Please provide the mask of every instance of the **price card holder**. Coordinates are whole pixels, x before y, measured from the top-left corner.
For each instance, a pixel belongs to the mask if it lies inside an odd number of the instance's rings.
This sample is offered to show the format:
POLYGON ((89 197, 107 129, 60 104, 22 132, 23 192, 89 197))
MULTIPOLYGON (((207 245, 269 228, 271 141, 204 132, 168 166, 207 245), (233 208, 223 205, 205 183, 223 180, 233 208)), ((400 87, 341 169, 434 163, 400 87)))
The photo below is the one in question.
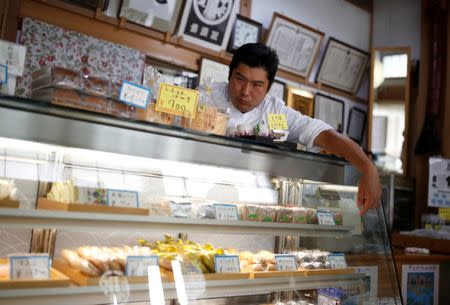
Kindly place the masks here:
POLYGON ((218 203, 214 204, 215 219, 220 220, 239 220, 237 206, 232 204, 216 204, 218 203))
POLYGON ((3 64, 0 64, 0 84, 7 84, 8 82, 8 66, 3 64))
POLYGON ((148 267, 151 266, 158 266, 159 264, 159 257, 156 255, 147 255, 145 256, 127 256, 126 260, 125 273, 128 276, 147 276, 148 274, 148 267))
POLYGON ((239 273, 240 271, 240 265, 239 256, 237 255, 215 255, 215 269, 216 273, 239 273))
POLYGON ((295 255, 287 254, 276 254, 275 256, 274 254, 276 265, 277 272, 278 271, 297 271, 297 264, 295 255))
POLYGON ((140 108, 146 108, 147 104, 151 91, 150 89, 127 81, 123 81, 120 91, 119 96, 119 100, 127 104, 140 108))
POLYGON ((164 83, 160 85, 158 97, 155 109, 158 111, 178 115, 189 118, 194 118, 195 116, 199 94, 199 91, 177 86, 166 84, 164 83))
POLYGON ((317 211, 317 215, 318 223, 321 225, 336 225, 333 217, 332 213, 327 211, 317 211))
POLYGON ((269 113, 268 120, 269 128, 272 130, 288 130, 288 127, 286 114, 279 114, 269 113))
POLYGON ((339 254, 330 254, 328 255, 328 259, 330 263, 331 269, 343 269, 347 268, 346 259, 345 260, 345 255, 341 253, 337 253, 339 254))
POLYGON ((107 192, 107 205, 110 206, 131 207, 135 208, 139 208, 139 202, 138 193, 135 191, 122 190, 108 189, 107 192))
POLYGON ((26 279, 49 279, 50 275, 51 261, 49 255, 9 255, 10 277, 11 280, 26 279))

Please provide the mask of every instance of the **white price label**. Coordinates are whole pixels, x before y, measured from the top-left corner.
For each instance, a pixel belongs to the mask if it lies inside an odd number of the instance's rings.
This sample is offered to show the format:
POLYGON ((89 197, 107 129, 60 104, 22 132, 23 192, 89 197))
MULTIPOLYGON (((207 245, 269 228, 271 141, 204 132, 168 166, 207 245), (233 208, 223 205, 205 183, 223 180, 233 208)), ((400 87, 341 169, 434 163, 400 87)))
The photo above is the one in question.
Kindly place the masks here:
POLYGON ((108 206, 112 206, 129 207, 139 208, 138 194, 136 191, 118 190, 108 189, 107 192, 107 202, 108 206))
POLYGON ((215 218, 219 220, 239 220, 238 214, 237 207, 236 205, 228 204, 214 204, 215 218))
POLYGON ((6 65, 0 64, 0 84, 7 84, 8 82, 8 66, 6 65))
POLYGON ((297 265, 296 258, 294 255, 286 254, 279 254, 274 256, 275 257, 276 267, 277 271, 297 271, 297 265))
POLYGON ((125 272, 127 276, 147 276, 148 274, 148 267, 151 266, 158 266, 159 264, 159 259, 157 255, 148 255, 146 256, 127 256, 126 263, 125 272))
POLYGON ((146 108, 148 100, 151 90, 148 88, 136 84, 130 83, 132 82, 123 81, 119 96, 119 100, 131 105, 141 108, 146 108))
POLYGON ((51 265, 49 255, 25 255, 15 256, 11 255, 13 256, 9 256, 10 272, 10 279, 46 279, 50 278, 50 269, 51 265))
POLYGON ((323 212, 317 211, 317 215, 318 223, 321 225, 335 225, 335 222, 333 216, 331 212, 323 212))
POLYGON ((215 255, 215 269, 216 273, 236 273, 240 272, 240 265, 239 256, 235 255, 215 255))
POLYGON ((347 268, 347 266, 344 254, 331 254, 327 256, 330 263, 331 269, 340 269, 347 268))

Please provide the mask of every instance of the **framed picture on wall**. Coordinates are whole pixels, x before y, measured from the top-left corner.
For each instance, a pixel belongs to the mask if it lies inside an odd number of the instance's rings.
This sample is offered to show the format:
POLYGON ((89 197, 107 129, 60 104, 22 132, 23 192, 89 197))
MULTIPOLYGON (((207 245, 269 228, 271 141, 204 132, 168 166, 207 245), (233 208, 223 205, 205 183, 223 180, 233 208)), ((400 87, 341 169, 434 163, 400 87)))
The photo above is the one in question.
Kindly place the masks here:
POLYGON ((239 0, 223 0, 219 1, 207 0, 202 1, 196 0, 186 0, 178 32, 178 36, 182 36, 185 41, 218 51, 222 50, 226 48, 238 9, 239 4, 239 0))
POLYGON ((103 6, 103 2, 105 1, 99 0, 64 0, 64 2, 66 2, 78 5, 92 10, 97 10, 95 9, 100 8, 103 6))
POLYGON ((261 42, 262 24, 241 15, 237 15, 232 29, 227 51, 233 54, 238 48, 244 44, 248 43, 252 43, 261 42))
POLYGON ((292 87, 288 87, 287 94, 287 105, 295 110, 296 110, 305 115, 312 117, 313 115, 313 96, 315 96, 311 93, 307 92, 304 92, 309 94, 300 94, 298 88, 292 87))
POLYGON ((280 61, 280 68, 301 76, 307 78, 316 59, 324 34, 324 33, 305 25, 278 13, 274 13, 266 40, 266 44, 276 50, 280 61))
POLYGON ((366 113, 363 111, 357 108, 353 107, 350 111, 349 116, 347 128, 347 135, 356 142, 360 144, 362 143, 364 136, 365 127, 366 123, 366 113))
POLYGON ((285 101, 286 97, 286 84, 282 82, 275 80, 272 85, 271 88, 268 93, 269 95, 277 97, 285 101))
POLYGON ((333 38, 329 40, 316 78, 316 82, 344 91, 354 94, 357 92, 363 75, 368 64, 370 54, 348 45, 333 38))
POLYGON ((212 78, 216 82, 224 82, 228 80, 228 73, 229 69, 228 65, 206 58, 202 58, 201 61, 199 76, 199 86, 204 85, 206 78, 212 78))
POLYGON ((343 129, 344 115, 345 105, 343 101, 332 97, 317 93, 314 98, 314 117, 323 121, 332 126, 337 131, 342 133, 343 129))
POLYGON ((183 0, 166 0, 162 1, 158 0, 150 0, 146 1, 136 0, 122 0, 119 17, 125 17, 128 21, 152 28, 162 32, 168 32, 172 34, 174 32, 183 0))

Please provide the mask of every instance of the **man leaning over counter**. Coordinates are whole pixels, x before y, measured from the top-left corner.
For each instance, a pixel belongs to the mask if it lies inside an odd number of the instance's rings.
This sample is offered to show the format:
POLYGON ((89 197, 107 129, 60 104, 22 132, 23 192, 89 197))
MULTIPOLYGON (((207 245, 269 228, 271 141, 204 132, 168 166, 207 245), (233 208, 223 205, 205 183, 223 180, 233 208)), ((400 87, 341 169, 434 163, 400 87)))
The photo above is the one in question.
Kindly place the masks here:
POLYGON ((237 126, 267 126, 268 117, 270 113, 277 114, 285 114, 288 126, 288 141, 301 143, 307 147, 308 151, 316 152, 322 149, 344 158, 360 171, 361 175, 358 187, 357 202, 361 215, 365 214, 368 209, 378 207, 381 195, 381 187, 378 172, 372 161, 368 158, 360 147, 352 140, 336 131, 332 127, 320 120, 309 117, 287 106, 281 99, 267 94, 274 80, 278 68, 279 60, 275 50, 261 43, 249 43, 240 47, 235 53, 229 67, 228 83, 214 83, 213 93, 217 98, 212 99, 215 106, 230 108, 227 133, 235 132, 237 126))

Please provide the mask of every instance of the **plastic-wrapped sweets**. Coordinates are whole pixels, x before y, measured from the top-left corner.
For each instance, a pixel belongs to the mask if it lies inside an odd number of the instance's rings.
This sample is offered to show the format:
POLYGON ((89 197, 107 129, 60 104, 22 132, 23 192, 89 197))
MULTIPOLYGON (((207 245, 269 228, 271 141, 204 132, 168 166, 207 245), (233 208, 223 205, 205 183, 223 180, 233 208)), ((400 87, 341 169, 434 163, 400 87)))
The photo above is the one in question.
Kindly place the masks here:
POLYGON ((214 79, 207 77, 204 85, 198 88, 199 93, 199 100, 194 118, 187 118, 183 117, 181 120, 182 127, 220 135, 225 135, 228 121, 228 108, 223 109, 214 106, 212 101, 213 97, 214 79))
POLYGON ((263 205, 251 205, 245 204, 247 205, 243 205, 242 204, 240 213, 241 217, 241 220, 251 221, 274 222, 276 219, 277 211, 277 207, 273 206, 263 205))
POLYGON ((202 203, 204 204, 199 204, 197 207, 197 213, 196 211, 197 218, 206 219, 215 219, 215 215, 214 204, 212 203, 202 203))
POLYGON ((14 200, 16 197, 17 187, 16 189, 14 181, 10 180, 6 180, 0 179, 0 200, 9 199, 14 200))
POLYGON ((192 217, 192 203, 188 200, 184 198, 167 198, 158 203, 154 203, 150 205, 150 215, 165 216, 175 217, 182 218, 188 218, 192 217))
POLYGON ((33 91, 37 89, 45 88, 49 87, 54 86, 61 88, 72 89, 76 89, 81 90, 83 86, 81 75, 80 71, 75 71, 68 69, 60 67, 52 66, 48 66, 43 68, 33 71, 31 75, 32 79, 31 87, 33 91))
POLYGON ((294 216, 293 209, 290 207, 279 207, 278 211, 277 209, 277 214, 276 221, 279 222, 288 223, 292 223, 293 221, 293 214, 294 216))

